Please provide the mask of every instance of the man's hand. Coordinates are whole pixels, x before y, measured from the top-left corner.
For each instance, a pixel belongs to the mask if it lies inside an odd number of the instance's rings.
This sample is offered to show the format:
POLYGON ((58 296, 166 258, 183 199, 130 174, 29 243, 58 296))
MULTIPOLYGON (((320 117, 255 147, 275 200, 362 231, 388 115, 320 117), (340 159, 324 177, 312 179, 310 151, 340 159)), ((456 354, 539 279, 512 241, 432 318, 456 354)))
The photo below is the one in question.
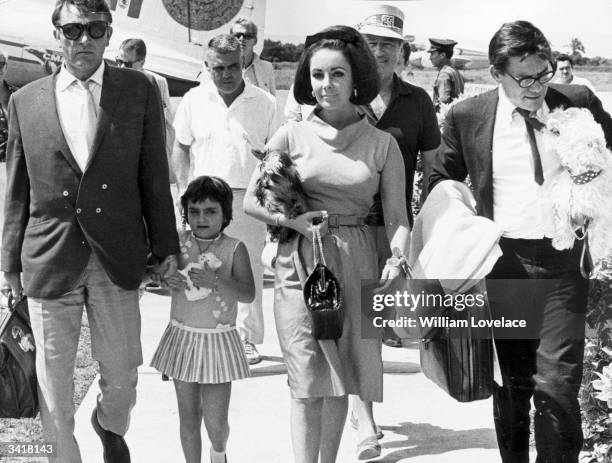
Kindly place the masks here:
POLYGON ((21 272, 4 272, 4 281, 2 285, 1 292, 5 293, 9 290, 11 291, 14 298, 18 300, 21 296, 23 291, 23 287, 21 281, 21 272))
POLYGON ((155 268, 153 272, 153 280, 158 283, 165 280, 176 273, 178 268, 177 260, 175 255, 169 255, 159 264, 155 268))

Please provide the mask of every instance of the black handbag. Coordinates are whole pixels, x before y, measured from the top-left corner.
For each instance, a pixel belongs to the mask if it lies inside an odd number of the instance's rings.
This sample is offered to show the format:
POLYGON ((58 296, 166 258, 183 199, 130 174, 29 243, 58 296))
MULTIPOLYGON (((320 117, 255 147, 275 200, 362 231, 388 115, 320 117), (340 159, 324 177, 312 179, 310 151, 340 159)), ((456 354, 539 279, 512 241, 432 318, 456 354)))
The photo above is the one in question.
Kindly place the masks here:
MULTIPOLYGON (((419 345, 421 369, 425 376, 459 402, 468 402, 486 399, 491 396, 493 389, 493 379, 494 375, 493 362, 494 353, 491 332, 484 336, 482 328, 473 328, 470 323, 467 327, 443 327, 423 333, 419 345)), ((462 319, 466 314, 450 308, 446 314, 449 318, 462 319)), ((482 312, 482 317, 490 317, 488 310, 482 312)), ((482 290, 482 285, 475 285, 474 290, 482 290)))
POLYGON ((304 300, 312 319, 313 338, 320 340, 337 340, 342 336, 343 326, 343 304, 340 284, 331 271, 326 265, 319 228, 317 226, 313 233, 313 245, 314 269, 305 281, 303 289, 304 300))
POLYGON ((39 409, 38 405, 37 382, 35 367, 35 344, 30 325, 26 298, 24 297, 16 301, 9 295, 8 306, 9 312, 0 323, 0 418, 31 418, 36 416, 39 409))

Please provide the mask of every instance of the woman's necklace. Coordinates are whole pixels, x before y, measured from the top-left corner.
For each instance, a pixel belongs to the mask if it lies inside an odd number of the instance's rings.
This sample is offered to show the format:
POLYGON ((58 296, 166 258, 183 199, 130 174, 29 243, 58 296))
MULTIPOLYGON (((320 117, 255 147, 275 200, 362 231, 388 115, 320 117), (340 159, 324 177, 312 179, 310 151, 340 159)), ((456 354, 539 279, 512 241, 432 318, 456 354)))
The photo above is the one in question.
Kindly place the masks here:
POLYGON ((199 248, 200 254, 202 254, 206 253, 211 246, 217 241, 218 241, 221 236, 220 232, 218 235, 213 238, 209 239, 207 239, 199 238, 194 235, 197 244, 199 248))

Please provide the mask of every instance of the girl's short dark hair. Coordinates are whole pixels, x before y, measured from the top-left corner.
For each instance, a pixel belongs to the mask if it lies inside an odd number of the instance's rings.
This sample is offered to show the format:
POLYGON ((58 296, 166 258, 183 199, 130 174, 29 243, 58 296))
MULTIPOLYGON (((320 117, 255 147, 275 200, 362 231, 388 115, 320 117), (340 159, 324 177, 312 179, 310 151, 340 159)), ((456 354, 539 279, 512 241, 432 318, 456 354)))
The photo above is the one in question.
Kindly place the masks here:
POLYGON ((351 103, 358 105, 368 104, 379 94, 380 84, 376 61, 362 35, 353 28, 346 26, 332 26, 325 29, 314 36, 320 38, 305 49, 300 59, 295 77, 294 88, 294 97, 298 103, 313 105, 317 103, 316 98, 312 95, 313 90, 310 78, 310 61, 315 52, 322 49, 340 50, 350 64, 353 82, 357 95, 352 94, 350 98, 351 103), (347 40, 336 37, 346 37, 347 40))
POLYGON ((187 223, 188 207, 189 200, 194 203, 202 202, 208 199, 218 202, 221 206, 223 215, 222 231, 228 226, 232 219, 232 211, 233 193, 231 187, 223 179, 213 176, 200 176, 190 182, 185 192, 181 197, 182 218, 184 223, 187 223))
POLYGON ((534 54, 546 61, 550 62, 553 69, 557 69, 549 42, 544 35, 538 28, 528 21, 519 20, 512 22, 504 23, 494 35, 489 44, 489 60, 491 65, 497 70, 501 72, 506 72, 507 64, 510 58, 515 57, 524 57, 534 54))

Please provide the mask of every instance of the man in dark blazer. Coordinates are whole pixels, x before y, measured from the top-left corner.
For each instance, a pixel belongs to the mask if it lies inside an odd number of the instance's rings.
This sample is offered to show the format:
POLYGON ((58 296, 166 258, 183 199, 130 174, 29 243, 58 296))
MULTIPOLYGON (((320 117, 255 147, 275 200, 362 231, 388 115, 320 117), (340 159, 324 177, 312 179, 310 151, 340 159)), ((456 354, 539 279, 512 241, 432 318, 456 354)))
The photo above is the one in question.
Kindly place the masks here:
POLYGON ((550 187, 563 169, 554 153, 547 152, 540 133, 542 120, 555 108, 576 106, 588 108, 603 129, 608 145, 612 145, 612 120, 593 93, 584 86, 547 85, 554 75, 555 66, 549 43, 539 29, 524 20, 503 24, 492 39, 489 47, 490 71, 499 88, 456 104, 448 113, 442 143, 430 166, 429 189, 445 178, 463 181, 469 174, 477 203, 478 214, 493 220, 505 230, 500 241, 503 254, 488 277, 488 292, 494 317, 518 318, 519 313, 528 315, 533 333, 525 333, 525 339, 495 339, 504 384, 494 389, 494 416, 499 447, 503 462, 529 462, 530 401, 533 396, 535 407, 535 437, 539 463, 577 462, 583 441, 577 396, 581 382, 585 316, 588 283, 579 272, 580 242, 568 251, 556 251, 551 244, 551 228, 550 187), (529 286, 533 297, 525 297, 524 284, 537 279, 538 283, 529 286))
POLYGON ((29 309, 36 345, 42 423, 47 441, 56 443, 57 456, 60 462, 82 462, 74 436, 73 372, 84 305, 90 325, 93 357, 100 363, 100 392, 91 421, 103 444, 105 462, 130 462, 129 451, 123 439, 136 397, 137 367, 142 364, 138 291, 150 251, 161 263, 156 271, 168 274, 176 269, 175 256, 179 249, 170 190, 161 107, 157 88, 140 72, 107 67, 102 58, 112 32, 110 12, 105 0, 58 0, 52 18, 54 34, 64 54, 64 64, 56 74, 29 84, 13 95, 9 109, 9 132, 7 156, 7 183, 1 267, 14 295, 29 295, 29 309))

